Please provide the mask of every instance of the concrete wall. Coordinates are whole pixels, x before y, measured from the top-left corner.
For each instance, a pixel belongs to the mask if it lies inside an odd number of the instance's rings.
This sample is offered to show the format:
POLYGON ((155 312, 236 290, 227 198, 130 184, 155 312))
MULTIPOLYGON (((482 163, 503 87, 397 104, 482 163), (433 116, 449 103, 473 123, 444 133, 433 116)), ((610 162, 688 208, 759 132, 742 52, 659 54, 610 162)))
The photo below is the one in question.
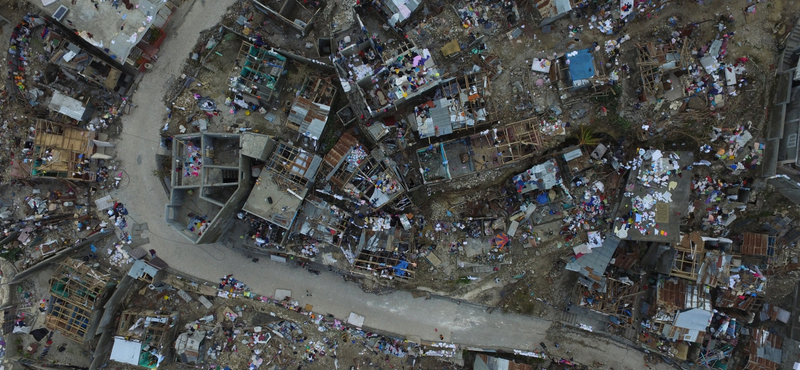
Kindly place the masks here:
MULTIPOLYGON (((204 179, 206 168, 235 169, 239 172, 238 183, 210 185, 205 183, 188 187, 174 187, 171 192, 170 202, 165 205, 164 221, 194 244, 214 243, 228 227, 230 218, 242 208, 252 187, 252 181, 250 169, 252 161, 249 157, 240 154, 238 164, 234 166, 222 165, 208 165, 203 167, 204 179), (221 207, 220 211, 213 216, 207 229, 200 237, 187 232, 184 225, 177 221, 185 200, 187 193, 190 189, 199 192, 200 199, 221 207), (237 190, 233 194, 224 204, 217 200, 204 196, 204 188, 219 186, 237 186, 237 190)), ((239 144, 241 148, 241 134, 204 133, 201 138, 201 147, 205 148, 215 139, 240 140, 239 144)), ((179 154, 177 141, 190 137, 196 137, 196 135, 176 135, 173 151, 174 158, 179 154)), ((177 176, 174 170, 174 159, 173 161, 173 177, 177 176)))
MULTIPOLYGON (((272 50, 287 58, 322 70, 328 72, 335 72, 335 67, 331 64, 328 63, 329 59, 327 58, 312 59, 297 55, 287 51, 277 48, 273 48, 272 50)), ((241 39, 246 40, 249 42, 253 42, 254 39, 252 39, 226 26, 222 26, 228 32, 238 35, 241 39)))
POLYGON ((188 190, 186 189, 173 189, 169 203, 165 204, 164 221, 193 244, 197 242, 197 238, 192 234, 185 232, 185 225, 178 222, 180 212, 183 205, 186 194, 188 190))
POLYGON ((120 306, 128 295, 128 292, 138 290, 144 283, 130 276, 125 275, 118 285, 116 289, 104 306, 103 313, 95 330, 95 334, 100 335, 99 341, 89 368, 91 370, 99 369, 107 360, 110 355, 114 340, 113 340, 116 329, 116 317, 120 306))
POLYGON ((240 179, 238 188, 213 219, 210 226, 206 230, 198 239, 196 243, 198 244, 213 243, 221 236, 222 232, 228 230, 229 222, 233 215, 242 208, 252 188, 250 172, 251 162, 251 158, 240 155, 239 166, 240 179))
POLYGON ((275 10, 255 0, 251 1, 256 9, 278 20, 283 22, 287 25, 300 32, 305 36, 310 32, 313 27, 313 22, 319 12, 319 9, 309 20, 300 20, 307 23, 304 27, 287 18, 284 16, 289 14, 297 4, 292 0, 284 0, 284 3, 280 10, 275 10))
POLYGON ((130 75, 135 76, 139 74, 138 70, 127 64, 126 65, 124 60, 119 60, 112 58, 107 54, 93 45, 89 43, 81 37, 75 34, 69 27, 54 19, 49 15, 41 15, 50 22, 58 27, 63 31, 63 35, 66 39, 75 44, 88 53, 106 63, 119 69, 123 72, 130 75))
POLYGON ((44 269, 64 259, 74 252, 89 246, 112 235, 109 231, 104 233, 98 233, 91 236, 82 242, 58 252, 52 256, 43 260, 38 263, 15 275, 8 284, 16 284, 27 278, 32 276, 44 269))

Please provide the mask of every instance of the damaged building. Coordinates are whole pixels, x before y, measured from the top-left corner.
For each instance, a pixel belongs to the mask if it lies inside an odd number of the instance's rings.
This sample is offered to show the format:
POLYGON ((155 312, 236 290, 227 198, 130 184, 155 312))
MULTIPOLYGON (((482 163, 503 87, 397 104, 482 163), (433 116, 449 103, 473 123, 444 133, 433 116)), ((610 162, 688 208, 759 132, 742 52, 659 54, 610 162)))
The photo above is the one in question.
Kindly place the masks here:
POLYGON ((411 128, 417 131, 420 139, 431 138, 448 135, 485 124, 495 122, 493 105, 491 99, 491 81, 487 75, 480 73, 474 73, 440 81, 433 97, 423 104, 415 107, 413 114, 408 118, 411 123, 411 128))
MULTIPOLYGON (((441 75, 428 49, 416 47, 412 41, 393 33, 382 40, 394 39, 394 43, 390 45, 383 43, 375 38, 370 37, 359 16, 355 15, 358 25, 352 32, 345 32, 334 42, 339 46, 334 61, 344 92, 350 94, 350 100, 362 103, 374 119, 390 110, 394 111, 399 107, 421 95, 438 87, 441 80, 441 75)), ((373 140, 379 139, 373 136, 373 140)))
MULTIPOLYGON (((262 181, 256 180, 255 188, 250 180, 263 175, 264 164, 278 144, 268 136, 247 132, 240 134, 214 134, 210 133, 178 135, 174 138, 172 149, 172 170, 170 203, 165 206, 165 221, 192 242, 198 244, 216 241, 230 224, 233 216, 245 205, 261 187, 262 181), (202 209, 189 210, 185 205, 190 202, 202 206, 202 209)), ((269 161, 270 165, 276 165, 273 159, 269 161)))
POLYGON ((99 318, 102 314, 104 304, 113 289, 109 287, 110 276, 95 270, 84 262, 70 258, 68 258, 59 264, 50 281, 50 304, 47 311, 45 322, 48 329, 58 331, 62 335, 78 343, 90 342, 94 337, 99 318))
POLYGON ((92 167, 97 165, 98 161, 113 158, 105 153, 105 149, 114 145, 98 139, 99 135, 96 132, 41 119, 37 119, 34 136, 29 148, 30 162, 20 165, 24 167, 30 166, 30 176, 91 182, 97 182, 97 172, 92 167))
MULTIPOLYGON (((82 49, 77 45, 65 40, 61 40, 58 45, 56 50, 50 59, 50 63, 54 64, 59 66, 63 72, 75 78, 79 76, 92 83, 108 90, 124 95, 128 92, 134 80, 134 76, 123 72, 115 66, 104 61, 100 58, 95 57, 90 53, 82 49)), ((56 33, 51 33, 52 37, 58 37, 56 33)))
POLYGON ((162 313, 150 310, 128 310, 121 313, 113 346, 110 357, 111 361, 149 368, 154 368, 172 362, 171 349, 170 343, 175 339, 180 313, 176 311, 162 313))
POLYGON ((127 9, 125 22, 129 24, 139 24, 141 27, 119 27, 123 23, 118 21, 118 8, 110 7, 96 7, 90 2, 63 3, 56 1, 47 0, 40 2, 31 2, 36 5, 69 36, 70 40, 80 45, 85 50, 92 47, 91 53, 102 58, 106 62, 127 72, 146 71, 156 59, 160 48, 167 36, 167 26, 177 8, 174 4, 164 1, 139 0, 135 7, 123 5, 127 9))
POLYGON ((356 176, 352 177, 350 181, 342 187, 342 192, 353 199, 364 199, 373 210, 377 210, 389 205, 401 210, 410 203, 406 195, 407 186, 403 178, 398 171, 397 165, 392 159, 385 156, 380 150, 376 150, 358 167, 356 176))
POLYGON ((270 18, 276 20, 302 34, 307 35, 314 26, 314 22, 321 10, 327 5, 327 1, 317 1, 315 2, 291 0, 267 0, 257 1, 252 1, 255 8, 265 14, 270 18))
MULTIPOLYGON (((276 106, 277 97, 281 87, 281 78, 286 70, 287 58, 276 51, 255 45, 243 40, 237 59, 239 63, 233 67, 230 80, 230 89, 237 94, 234 104, 241 108, 248 109, 252 106, 276 106)), ((295 2, 290 0, 286 2, 295 2)))
POLYGON ((292 105, 286 123, 287 127, 305 137, 311 139, 315 144, 311 147, 316 147, 316 143, 321 137, 327 123, 331 108, 332 103, 336 94, 336 89, 330 80, 330 77, 324 78, 317 76, 307 76, 292 105))
MULTIPOLYGON (((269 138, 261 157, 265 161, 253 188, 241 209, 246 212, 267 222, 285 231, 291 230, 304 200, 314 182, 314 179, 323 159, 304 150, 285 143, 279 143, 269 138)), ((281 243, 290 234, 286 231, 282 236, 281 243)))
POLYGON ((690 54, 688 42, 684 40, 680 46, 674 43, 666 44, 657 44, 653 42, 645 44, 636 44, 638 55, 637 66, 638 66, 643 89, 644 98, 665 98, 669 101, 674 101, 683 98, 685 94, 682 81, 675 72, 685 68, 689 65, 690 54))

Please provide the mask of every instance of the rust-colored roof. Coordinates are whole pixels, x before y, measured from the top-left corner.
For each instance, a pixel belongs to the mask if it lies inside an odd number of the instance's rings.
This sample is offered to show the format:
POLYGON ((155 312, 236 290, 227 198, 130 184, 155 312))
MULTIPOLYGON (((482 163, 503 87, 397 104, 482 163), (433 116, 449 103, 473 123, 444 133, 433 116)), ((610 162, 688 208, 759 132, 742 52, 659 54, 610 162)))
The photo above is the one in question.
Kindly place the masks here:
POLYGON ((347 153, 350 149, 358 145, 358 141, 352 134, 348 132, 341 136, 341 137, 333 147, 326 155, 324 158, 324 162, 332 168, 336 166, 347 153))
POLYGON ((660 287, 659 291, 657 292, 658 302, 659 305, 671 310, 679 310, 685 308, 686 290, 686 281, 683 279, 673 278, 671 279, 667 279, 660 287))
POLYGON ((639 259, 639 255, 638 251, 634 250, 634 252, 628 253, 620 253, 614 257, 614 265, 620 268, 630 270, 633 266, 639 259))
POLYGON ((729 308, 734 308, 746 311, 750 308, 751 305, 757 302, 757 298, 749 295, 742 298, 734 292, 727 289, 724 294, 718 297, 716 307, 729 308))
MULTIPOLYGON (((336 167, 344 158, 350 150, 352 148, 359 146, 359 141, 349 132, 343 135, 326 155, 323 160, 325 169, 329 173, 333 172, 336 167)), ((330 175, 330 182, 339 188, 342 188, 352 175, 352 173, 348 173, 351 175, 339 176, 344 173, 338 170, 338 174, 330 175)), ((362 148, 367 155, 370 153, 362 146, 362 148)), ((348 164, 342 164, 342 166, 346 166, 348 164)))
POLYGON ((769 235, 765 234, 761 234, 751 233, 748 232, 743 234, 743 242, 741 250, 742 254, 747 255, 751 255, 766 256, 768 253, 769 239, 769 235))
POLYGON ((757 329, 747 347, 748 357, 748 362, 745 368, 747 370, 777 370, 780 364, 758 356, 758 348, 763 347, 770 347, 776 349, 781 349, 782 341, 781 337, 775 334, 772 334, 763 329, 757 329))
POLYGON ((704 242, 700 233, 695 231, 689 234, 683 234, 679 244, 676 247, 676 249, 686 251, 691 251, 699 255, 704 251, 704 242), (692 246, 692 242, 694 242, 694 249, 692 246))
POLYGON ((150 260, 145 262, 155 268, 159 270, 163 270, 169 267, 167 263, 159 257, 155 257, 150 260))

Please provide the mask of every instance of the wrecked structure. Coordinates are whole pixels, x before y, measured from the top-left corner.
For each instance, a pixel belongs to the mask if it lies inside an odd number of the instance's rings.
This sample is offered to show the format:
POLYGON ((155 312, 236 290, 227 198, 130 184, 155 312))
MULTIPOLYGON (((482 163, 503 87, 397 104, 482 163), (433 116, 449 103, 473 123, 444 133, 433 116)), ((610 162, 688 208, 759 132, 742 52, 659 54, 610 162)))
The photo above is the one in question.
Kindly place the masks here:
POLYGON ((259 105, 274 106, 277 98, 277 92, 281 89, 280 80, 285 71, 286 57, 270 49, 261 48, 243 40, 237 59, 243 62, 234 66, 230 80, 230 87, 233 92, 241 93, 241 96, 237 96, 233 103, 241 108, 248 109, 253 105, 259 105))
POLYGON ((64 336, 78 343, 88 342, 94 338, 97 324, 95 318, 102 314, 103 304, 108 297, 111 289, 106 286, 109 282, 109 276, 95 270, 82 261, 67 258, 59 265, 50 281, 50 291, 51 297, 45 322, 48 329, 60 332, 64 336))
POLYGON ((669 94, 668 100, 672 101, 684 96, 683 81, 672 72, 682 69, 689 64, 689 46, 685 39, 680 45, 672 44, 656 44, 652 42, 645 44, 636 44, 638 55, 637 64, 646 96, 663 97, 669 94))
POLYGON ((119 3, 116 7, 108 6, 95 6, 90 2, 77 2, 73 4, 63 4, 59 2, 47 0, 42 2, 31 2, 41 8, 51 21, 64 31, 71 41, 76 43, 86 50, 92 49, 90 53, 99 57, 106 62, 127 72, 133 73, 151 68, 150 63, 156 62, 158 52, 167 36, 167 25, 177 8, 172 2, 140 0, 135 6, 124 4, 126 18, 118 20, 119 3), (125 30, 124 23, 142 25, 135 28, 131 25, 125 30), (84 13, 88 16, 77 16, 84 13))
POLYGON ((138 311, 128 310, 121 313, 112 351, 109 360, 149 368, 158 367, 165 358, 170 358, 169 344, 174 340, 180 315, 177 311, 162 313, 154 311, 138 311))
POLYGON ((320 139, 327 123, 332 103, 335 97, 336 89, 330 81, 330 77, 324 78, 313 76, 307 76, 290 109, 290 113, 286 122, 287 127, 312 140, 315 142, 320 139))
POLYGON ((98 136, 95 132, 40 119, 36 121, 35 132, 29 154, 31 158, 30 171, 30 177, 47 177, 79 181, 97 182, 97 175, 90 166, 97 160, 111 159, 113 157, 104 153, 104 149, 114 145, 105 141, 97 140, 98 136))
MULTIPOLYGON (((297 214, 314 180, 322 160, 320 157, 299 148, 283 143, 277 143, 270 138, 261 156, 265 162, 256 181, 255 186, 246 200, 242 210, 275 226, 286 231, 290 230, 296 220, 297 214)), ((290 233, 287 232, 280 236, 285 239, 290 233)))
MULTIPOLYGON (((63 39, 55 48, 57 48, 50 59, 50 63, 58 65, 66 73, 71 73, 75 76, 80 76, 92 83, 123 95, 129 90, 133 82, 134 76, 123 72, 118 68, 94 56, 77 45, 63 39)), ((52 32, 53 38, 57 37, 58 34, 52 32)))
POLYGON ((326 6, 327 2, 316 1, 316 2, 289 0, 278 1, 274 0, 270 0, 262 2, 253 1, 255 8, 266 14, 271 18, 279 21, 285 25, 290 27, 304 35, 306 35, 314 26, 314 22, 321 10, 326 6))
POLYGON ((491 83, 488 76, 484 74, 470 74, 463 76, 439 81, 439 87, 433 97, 424 104, 414 108, 414 115, 408 119, 412 123, 411 127, 417 131, 420 139, 444 136, 488 123, 494 122, 493 108, 490 96, 491 83))
POLYGON ((364 27, 360 17, 357 13, 355 17, 360 25, 353 28, 353 32, 346 32, 334 43, 339 47, 335 54, 334 63, 345 93, 355 92, 352 96, 365 106, 370 115, 375 118, 408 102, 414 101, 416 97, 437 88, 442 79, 429 49, 415 47, 413 42, 394 33, 387 37, 381 39, 369 37, 368 31, 364 27), (393 40, 393 44, 386 44, 389 39, 393 40))

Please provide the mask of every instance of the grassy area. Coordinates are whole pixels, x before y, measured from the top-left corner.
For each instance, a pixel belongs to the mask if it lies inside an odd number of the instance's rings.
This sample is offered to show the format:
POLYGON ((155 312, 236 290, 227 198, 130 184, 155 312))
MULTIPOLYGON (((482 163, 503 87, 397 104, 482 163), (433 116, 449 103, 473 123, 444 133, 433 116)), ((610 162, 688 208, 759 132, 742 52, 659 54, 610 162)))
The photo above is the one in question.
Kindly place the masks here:
POLYGON ((17 261, 22 254, 22 248, 16 247, 17 248, 7 249, 1 249, 0 252, 0 258, 4 259, 11 263, 13 263, 17 261))
POLYGON ((528 315, 535 315, 538 301, 536 301, 532 291, 528 286, 521 286, 511 292, 511 296, 507 301, 507 306, 502 307, 503 312, 511 312, 528 315))
POLYGON ((606 116, 600 118, 600 121, 609 125, 610 127, 615 128, 621 131, 625 131, 630 129, 632 124, 629 120, 619 115, 619 98, 622 94, 622 90, 619 84, 616 84, 611 86, 613 93, 594 98, 595 102, 607 109, 606 116))

